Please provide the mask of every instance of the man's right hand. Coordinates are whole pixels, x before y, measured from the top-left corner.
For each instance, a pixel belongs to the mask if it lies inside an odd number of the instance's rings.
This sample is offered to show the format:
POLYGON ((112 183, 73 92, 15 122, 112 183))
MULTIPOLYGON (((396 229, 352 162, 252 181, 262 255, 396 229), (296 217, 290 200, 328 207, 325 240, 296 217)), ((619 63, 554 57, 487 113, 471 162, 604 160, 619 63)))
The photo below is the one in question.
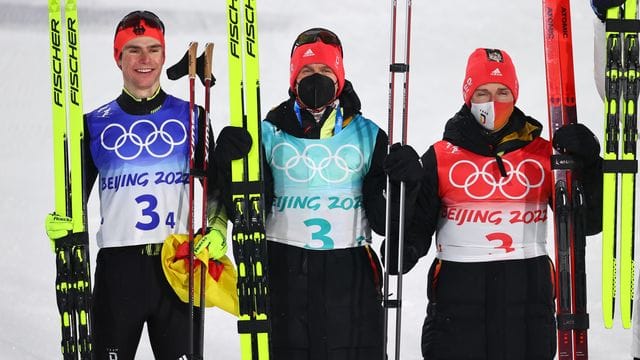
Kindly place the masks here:
POLYGON ((410 145, 401 145, 400 142, 392 145, 389 152, 384 161, 383 166, 385 173, 387 173, 392 181, 401 182, 417 183, 422 179, 424 171, 420 162, 420 157, 410 145))
POLYGON ((55 241, 68 235, 71 231, 73 227, 72 220, 71 218, 53 213, 51 213, 46 216, 45 221, 45 228, 47 235, 51 241, 51 247, 55 252, 55 241))

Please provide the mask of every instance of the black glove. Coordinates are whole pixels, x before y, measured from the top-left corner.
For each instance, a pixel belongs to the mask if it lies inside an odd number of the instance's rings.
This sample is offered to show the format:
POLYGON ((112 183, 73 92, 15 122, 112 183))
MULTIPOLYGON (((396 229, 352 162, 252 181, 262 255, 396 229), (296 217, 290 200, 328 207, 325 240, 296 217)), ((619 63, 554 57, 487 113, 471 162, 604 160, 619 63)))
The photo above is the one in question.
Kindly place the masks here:
POLYGON ((418 154, 416 152, 410 145, 403 145, 396 143, 391 146, 389 154, 386 157, 383 164, 384 171, 389 176, 392 181, 399 182, 409 182, 414 183, 420 181, 423 175, 423 171, 418 154))
POLYGON ((226 164, 228 165, 233 160, 239 159, 247 155, 252 145, 252 139, 249 133, 243 128, 232 126, 226 126, 221 131, 217 139, 217 144, 214 151, 214 157, 216 162, 221 165, 226 164))
POLYGON ((556 131, 553 137, 553 144, 554 148, 561 152, 573 155, 579 159, 585 166, 589 166, 593 164, 599 159, 600 147, 599 141, 593 133, 583 124, 576 123, 574 124, 568 124, 563 126, 556 131))
MULTIPOLYGON (((390 275, 398 275, 398 253, 397 244, 392 244, 390 249, 392 256, 387 259, 386 256, 386 244, 385 246, 387 240, 383 240, 380 247, 380 252, 383 264, 390 275)), ((403 262, 402 273, 405 274, 409 272, 418 262, 420 258, 419 254, 415 248, 407 245, 405 245, 403 249, 403 262)))
POLYGON ((591 6, 594 12, 599 19, 603 21, 606 19, 606 13, 608 9, 614 7, 622 5, 626 0, 591 0, 591 6))
MULTIPOLYGON (((175 64, 170 67, 166 70, 167 77, 171 80, 175 80, 179 79, 188 74, 189 70, 188 50, 181 59, 175 64)), ((204 75, 204 64, 205 60, 204 57, 205 55, 204 52, 196 59, 196 73, 200 80, 202 85, 206 86, 204 75)), ((216 80, 212 73, 210 81, 210 87, 214 87, 216 80)))

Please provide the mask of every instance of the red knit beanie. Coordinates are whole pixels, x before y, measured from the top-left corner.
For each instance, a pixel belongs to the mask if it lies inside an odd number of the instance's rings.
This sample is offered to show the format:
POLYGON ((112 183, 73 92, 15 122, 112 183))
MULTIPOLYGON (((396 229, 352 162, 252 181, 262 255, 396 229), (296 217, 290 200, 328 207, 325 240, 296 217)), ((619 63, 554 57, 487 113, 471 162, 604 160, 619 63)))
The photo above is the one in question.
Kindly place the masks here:
POLYGON ((469 56, 466 69, 466 73, 462 88, 463 99, 466 104, 470 106, 470 100, 474 92, 479 86, 489 83, 499 83, 508 87, 511 91, 514 97, 514 103, 517 101, 519 88, 515 68, 509 55, 504 50, 478 48, 469 56))
POLYGON ((301 70, 305 65, 317 63, 327 65, 337 77, 338 87, 336 94, 336 98, 340 94, 343 88, 345 79, 341 51, 339 47, 334 45, 326 44, 320 40, 313 43, 301 45, 295 48, 291 56, 290 63, 290 88, 295 94, 296 83, 296 79, 301 70))
POLYGON ((137 26, 125 27, 117 29, 114 38, 114 58, 117 64, 120 58, 123 48, 126 44, 126 43, 135 38, 141 36, 148 36, 156 39, 161 43, 164 52, 165 42, 163 31, 156 26, 151 26, 143 19, 140 20, 137 26))

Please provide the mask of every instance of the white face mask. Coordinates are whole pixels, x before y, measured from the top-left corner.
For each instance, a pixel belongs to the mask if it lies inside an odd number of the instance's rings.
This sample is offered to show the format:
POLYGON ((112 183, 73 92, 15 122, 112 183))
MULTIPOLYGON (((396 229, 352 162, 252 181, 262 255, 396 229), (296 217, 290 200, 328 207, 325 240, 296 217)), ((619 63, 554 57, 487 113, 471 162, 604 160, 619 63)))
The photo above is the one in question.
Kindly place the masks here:
POLYGON ((488 102, 484 103, 471 103, 471 113, 481 126, 490 131, 496 131, 502 128, 507 122, 514 108, 513 102, 488 102))

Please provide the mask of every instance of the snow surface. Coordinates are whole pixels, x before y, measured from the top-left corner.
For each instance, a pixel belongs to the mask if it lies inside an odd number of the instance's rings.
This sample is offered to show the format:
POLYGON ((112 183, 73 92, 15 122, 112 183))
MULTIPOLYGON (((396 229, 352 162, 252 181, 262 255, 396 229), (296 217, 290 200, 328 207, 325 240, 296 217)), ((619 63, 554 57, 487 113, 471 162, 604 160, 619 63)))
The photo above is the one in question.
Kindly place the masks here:
MULTIPOLYGON (((46 2, 38 0, 0 0, 0 54, 2 113, 7 130, 0 132, 0 158, 5 169, 1 176, 0 224, 5 233, 0 270, 5 279, 0 287, 0 359, 59 359, 60 329, 54 289, 55 264, 43 227, 44 215, 53 209, 53 197, 50 88, 47 15, 46 2)), ((444 1, 414 1, 413 9, 410 98, 409 103, 409 142, 421 153, 441 136, 444 122, 461 106, 461 85, 467 56, 477 47, 494 47, 506 49, 514 59, 520 79, 520 107, 546 125, 547 115, 540 1, 489 0, 479 1, 448 0, 444 1)), ((287 96, 290 45, 296 35, 307 27, 322 26, 336 30, 344 44, 346 73, 361 98, 365 115, 387 129, 390 1, 325 0, 321 2, 286 0, 266 0, 259 3, 262 101, 262 115, 287 96)), ((213 125, 218 130, 228 123, 225 9, 222 1, 191 0, 187 1, 79 0, 84 107, 87 112, 119 95, 122 80, 112 58, 113 29, 118 20, 129 11, 144 8, 154 11, 164 20, 167 30, 167 64, 173 63, 181 57, 189 41, 216 42, 214 70, 218 82, 212 93, 213 125)), ((593 82, 593 15, 587 1, 573 1, 572 16, 579 121, 586 123, 601 138, 603 108, 593 82)), ((601 311, 600 280, 600 235, 588 240, 587 271, 591 327, 589 334, 591 359, 630 359, 631 330, 623 330, 617 317, 613 330, 604 329, 601 311)), ((421 328, 426 306, 426 272, 434 254, 430 253, 404 279, 402 335, 402 359, 421 359, 419 345, 421 328)), ((234 318, 217 309, 206 313, 206 359, 239 359, 239 345, 234 318)), ((188 99, 186 81, 171 82, 163 77, 163 87, 170 93, 188 99)), ((94 191, 89 203, 89 226, 93 240, 98 221, 97 195, 94 191)), ((138 359, 153 359, 145 335, 138 350, 138 359)), ((97 249, 92 245, 93 264, 97 249)), ((399 0, 400 13, 405 3, 399 0)))

